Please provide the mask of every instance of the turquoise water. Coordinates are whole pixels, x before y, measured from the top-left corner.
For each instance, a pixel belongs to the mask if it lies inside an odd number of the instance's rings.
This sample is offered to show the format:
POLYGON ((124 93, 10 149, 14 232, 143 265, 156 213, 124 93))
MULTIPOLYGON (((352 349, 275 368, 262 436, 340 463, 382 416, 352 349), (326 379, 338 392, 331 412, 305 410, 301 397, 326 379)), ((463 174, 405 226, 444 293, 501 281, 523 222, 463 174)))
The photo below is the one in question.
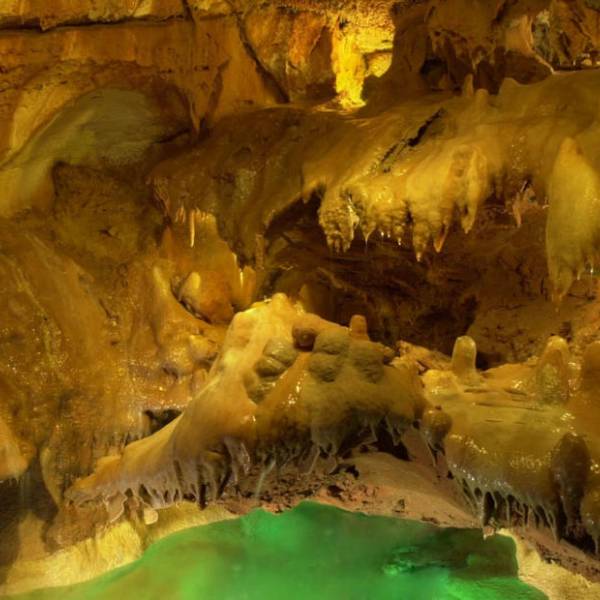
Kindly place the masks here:
POLYGON ((152 545, 138 561, 85 583, 67 587, 47 589, 16 597, 20 600, 257 600, 386 600, 391 599, 414 600, 541 600, 547 596, 518 580, 514 541, 499 534, 483 539, 480 530, 443 529, 424 523, 347 512, 333 507, 308 502, 278 516, 258 510, 238 519, 214 523, 176 533, 152 545))

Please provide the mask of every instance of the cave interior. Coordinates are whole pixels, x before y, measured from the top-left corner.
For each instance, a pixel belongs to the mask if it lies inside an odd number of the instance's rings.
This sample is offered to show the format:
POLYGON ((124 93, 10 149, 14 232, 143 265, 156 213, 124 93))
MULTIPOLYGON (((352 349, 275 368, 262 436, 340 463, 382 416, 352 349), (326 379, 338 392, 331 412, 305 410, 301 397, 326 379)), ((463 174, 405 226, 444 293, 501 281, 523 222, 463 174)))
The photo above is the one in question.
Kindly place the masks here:
MULTIPOLYGON (((540 597, 507 587, 499 598, 600 598, 600 287, 595 265, 600 265, 600 2, 587 0, 6 0, 0 10, 0 595, 33 594, 85 582, 137 561, 152 566, 153 544, 184 555, 167 536, 199 526, 207 548, 201 562, 248 526, 273 551, 287 522, 293 532, 331 527, 352 544, 369 544, 357 514, 396 520, 371 524, 387 544, 391 534, 471 545, 492 576, 516 575, 540 597), (492 561, 494 552, 514 555, 506 564, 492 561)), ((428 555, 436 568, 460 569, 429 542, 382 568, 385 575, 421 574, 428 555)), ((392 598, 397 581, 366 591, 357 592, 298 591, 298 598, 392 598)), ((279 598, 262 590, 262 575, 248 583, 250 598, 279 598)), ((239 597, 186 585, 191 597, 239 597)), ((434 598, 434 590, 418 578, 412 598, 434 598)), ((132 588, 108 588, 93 598, 117 598, 132 588)), ((488 598, 463 588, 442 598, 488 598)), ((165 582, 147 585, 147 599, 158 598, 165 582)), ((90 588, 73 588, 71 599, 92 598, 90 588)))

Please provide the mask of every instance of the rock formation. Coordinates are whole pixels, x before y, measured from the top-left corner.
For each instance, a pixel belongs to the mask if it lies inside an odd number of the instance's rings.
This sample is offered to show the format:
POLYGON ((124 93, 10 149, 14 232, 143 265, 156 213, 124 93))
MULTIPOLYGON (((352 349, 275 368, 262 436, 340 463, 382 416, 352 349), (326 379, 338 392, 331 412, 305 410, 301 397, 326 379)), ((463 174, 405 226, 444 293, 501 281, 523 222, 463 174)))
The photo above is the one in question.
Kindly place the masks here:
MULTIPOLYGON (((475 517, 482 528, 510 527, 537 545, 539 552, 575 571, 597 579, 600 532, 600 424, 596 396, 600 383, 600 312, 595 271, 600 253, 599 73, 600 5, 592 0, 524 0, 471 3, 460 0, 274 0, 133 0, 13 0, 0 7, 0 535, 10 541, 0 553, 0 581, 11 581, 11 569, 31 553, 44 554, 103 533, 120 521, 151 524, 165 507, 180 503, 290 506, 308 489, 356 507, 339 477, 354 477, 362 485, 361 463, 400 493, 415 494, 389 473, 418 465, 436 518, 444 525, 475 517), (454 508, 439 518, 436 501, 454 508)), ((376 493, 364 501, 367 510, 393 511, 376 493)))

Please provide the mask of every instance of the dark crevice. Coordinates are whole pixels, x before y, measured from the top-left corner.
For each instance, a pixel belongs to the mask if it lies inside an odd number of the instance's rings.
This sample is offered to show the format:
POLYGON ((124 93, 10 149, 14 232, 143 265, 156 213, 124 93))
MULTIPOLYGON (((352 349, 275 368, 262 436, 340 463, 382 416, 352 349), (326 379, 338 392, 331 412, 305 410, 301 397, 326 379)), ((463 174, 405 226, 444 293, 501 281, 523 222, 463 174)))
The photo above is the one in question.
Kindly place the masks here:
POLYGON ((380 167, 383 173, 388 173, 401 154, 408 148, 414 148, 423 140, 427 133, 431 130, 431 126, 443 116, 445 111, 440 108, 434 113, 420 126, 415 135, 402 142, 399 142, 390 147, 383 156, 380 167))
POLYGON ((391 166, 389 163, 390 159, 395 153, 397 149, 400 144, 396 143, 389 148, 384 155, 382 161, 382 167, 384 172, 390 172, 391 166))
POLYGON ((176 140, 181 137, 186 135, 190 135, 191 131, 190 127, 184 127, 171 133, 166 134, 163 136, 155 139, 154 143, 159 144, 167 144, 176 140))
POLYGON ((146 410, 144 414, 150 419, 150 434, 154 433, 167 425, 181 414, 181 410, 175 409, 166 409, 162 410, 146 410))
POLYGON ((267 70, 258 57, 252 45, 247 36, 243 22, 239 14, 235 14, 237 22, 240 38, 249 56, 255 64, 258 71, 267 85, 271 87, 277 97, 277 101, 281 103, 290 103, 290 97, 271 72, 267 70))
POLYGON ((378 451, 386 453, 404 461, 410 461, 410 457, 407 447, 400 441, 395 441, 391 435, 384 426, 380 426, 376 432, 377 438, 375 445, 378 451))
POLYGON ((503 22, 508 14, 511 7, 513 3, 505 1, 500 6, 493 20, 493 25, 498 25, 503 22))
POLYGON ((223 89, 223 75, 230 62, 229 59, 217 66, 217 71, 213 81, 213 86, 207 104, 206 114, 210 116, 216 111, 223 89))
POLYGON ((19 480, 7 480, 0 482, 0 584, 4 583, 14 562, 18 558, 22 542, 19 530, 20 525, 30 512, 34 514, 36 518, 42 521, 42 535, 45 536, 49 526, 56 513, 56 507, 45 486, 39 460, 35 459, 19 480))
POLYGON ((445 112, 444 109, 440 108, 424 122, 418 130, 416 135, 411 138, 407 141, 407 145, 411 148, 417 146, 421 142, 425 135, 431 127, 434 122, 442 116, 443 116, 445 112))

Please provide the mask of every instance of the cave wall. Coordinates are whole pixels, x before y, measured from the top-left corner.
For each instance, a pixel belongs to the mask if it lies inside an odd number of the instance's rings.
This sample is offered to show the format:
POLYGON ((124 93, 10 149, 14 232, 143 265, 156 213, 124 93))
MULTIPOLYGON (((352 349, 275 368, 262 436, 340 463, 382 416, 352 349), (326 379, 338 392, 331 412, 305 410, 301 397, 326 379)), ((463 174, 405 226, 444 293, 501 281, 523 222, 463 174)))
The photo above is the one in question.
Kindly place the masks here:
MULTIPOLYGON (((358 3, 318 2, 127 2, 14 2, 5 4, 0 19, 0 61, 3 83, 0 93, 0 175, 5 191, 1 210, 6 216, 27 205, 44 202, 51 193, 48 171, 55 162, 83 162, 93 150, 112 142, 89 132, 102 117, 90 115, 85 99, 96 90, 131 90, 144 96, 129 102, 147 113, 143 123, 131 124, 132 129, 149 128, 146 144, 184 129, 198 132, 221 117, 246 108, 267 106, 282 102, 310 102, 330 100, 347 107, 360 105, 380 88, 402 91, 422 89, 451 90, 461 86, 466 76, 473 74, 475 85, 496 92, 504 76, 526 83, 544 79, 555 69, 595 64, 598 35, 593 4, 581 2, 502 2, 458 5, 454 2, 358 3), (62 133, 48 142, 49 128, 63 111, 71 112, 72 128, 88 127, 84 140, 69 141, 68 126, 61 123, 62 133), (23 176, 23 164, 28 163, 31 176, 23 176)), ((112 160, 133 160, 121 154, 112 160)))

